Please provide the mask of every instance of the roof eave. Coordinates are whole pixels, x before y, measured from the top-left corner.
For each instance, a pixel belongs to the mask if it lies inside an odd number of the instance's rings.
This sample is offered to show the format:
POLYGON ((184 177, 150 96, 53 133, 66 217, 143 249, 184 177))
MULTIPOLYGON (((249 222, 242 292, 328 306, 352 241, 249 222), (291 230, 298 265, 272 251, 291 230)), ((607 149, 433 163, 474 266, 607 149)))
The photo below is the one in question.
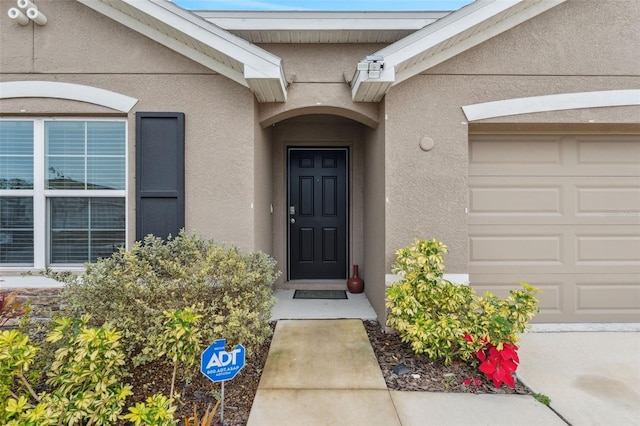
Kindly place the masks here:
POLYGON ((379 78, 369 78, 367 71, 357 71, 352 83, 352 98, 354 102, 379 102, 395 82, 395 71, 394 67, 385 67, 385 69, 381 71, 379 78))
MULTIPOLYGON (((476 0, 475 2, 453 13, 401 40, 378 51, 374 55, 384 57, 385 68, 395 69, 394 83, 387 87, 386 92, 394 85, 423 72, 447 60, 564 2, 566 0, 476 0)), ((354 101, 369 98, 365 92, 369 89, 366 85, 358 84, 359 79, 355 78, 352 84, 352 96, 354 101)), ((369 102, 378 102, 387 92, 373 96, 369 102)), ((357 72, 358 77, 363 72, 357 72)))
POLYGON ((278 102, 286 102, 287 98, 287 84, 283 67, 280 66, 275 73, 267 74, 264 69, 257 69, 245 64, 244 73, 244 77, 249 87, 254 93, 259 103, 278 102))
POLYGON ((286 83, 280 58, 206 21, 170 2, 154 0, 76 0, 86 6, 122 24, 222 75, 252 90, 261 103, 266 99, 272 99, 276 102, 284 102, 286 98, 286 83), (191 46, 182 41, 138 20, 121 10, 122 7, 128 7, 145 16, 146 20, 161 25, 170 25, 180 36, 195 42, 191 46), (261 69, 261 75, 252 75, 252 82, 246 79, 247 69, 261 69), (279 80, 276 84, 256 84, 256 79, 264 78, 271 81, 274 77, 279 80), (259 91, 264 87, 269 88, 267 94, 259 91), (194 48, 198 44, 202 44, 203 49, 194 48))

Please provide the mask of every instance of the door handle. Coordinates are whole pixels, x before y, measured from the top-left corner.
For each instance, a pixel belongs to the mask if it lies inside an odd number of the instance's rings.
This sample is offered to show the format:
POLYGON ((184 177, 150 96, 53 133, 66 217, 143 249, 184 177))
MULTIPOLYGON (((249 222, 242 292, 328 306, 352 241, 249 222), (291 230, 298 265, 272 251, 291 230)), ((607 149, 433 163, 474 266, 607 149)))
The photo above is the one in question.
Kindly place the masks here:
POLYGON ((290 222, 291 224, 295 224, 296 221, 295 218, 290 218, 290 222))

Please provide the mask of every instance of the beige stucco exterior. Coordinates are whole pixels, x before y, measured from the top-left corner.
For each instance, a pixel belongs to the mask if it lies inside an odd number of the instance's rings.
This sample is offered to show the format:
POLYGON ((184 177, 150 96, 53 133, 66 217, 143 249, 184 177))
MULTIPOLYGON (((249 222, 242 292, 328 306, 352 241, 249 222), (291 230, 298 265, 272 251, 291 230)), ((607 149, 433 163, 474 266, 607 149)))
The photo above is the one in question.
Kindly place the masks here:
MULTIPOLYGON (((73 0, 36 0, 49 19, 46 26, 21 26, 7 18, 7 10, 15 5, 15 0, 0 0, 0 81, 54 81, 98 87, 139 100, 128 113, 102 106, 60 99, 34 98, 0 99, 0 117, 59 116, 122 117, 128 120, 128 241, 131 245, 135 236, 135 113, 139 111, 182 111, 186 118, 186 229, 245 250, 260 250, 274 256, 283 272, 277 284, 287 284, 286 148, 290 146, 332 146, 349 148, 349 264, 359 264, 368 297, 382 322, 385 318, 384 296, 386 275, 390 274, 395 251, 417 238, 437 238, 448 245, 447 272, 463 274, 469 273, 468 197, 469 133, 532 132, 639 133, 640 106, 628 106, 564 110, 514 115, 469 122, 461 107, 491 101, 565 93, 637 89, 640 85, 640 7, 635 0, 570 0, 532 19, 391 88, 381 102, 353 102, 350 83, 359 60, 385 46, 376 44, 270 44, 258 46, 282 58, 288 86, 286 102, 259 103, 251 90, 171 50, 73 0), (434 148, 426 151, 419 146, 423 138, 432 138, 434 148)), ((632 309, 631 317, 640 318, 640 304, 632 309)))

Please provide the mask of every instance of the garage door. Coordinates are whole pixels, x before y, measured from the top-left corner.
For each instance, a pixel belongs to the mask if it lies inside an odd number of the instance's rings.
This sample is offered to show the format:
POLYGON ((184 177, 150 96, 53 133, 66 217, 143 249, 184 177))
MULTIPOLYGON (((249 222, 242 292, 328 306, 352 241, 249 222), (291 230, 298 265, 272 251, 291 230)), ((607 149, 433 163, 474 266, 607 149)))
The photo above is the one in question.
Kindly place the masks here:
POLYGON ((640 135, 470 135, 469 202, 469 267, 471 284, 479 291, 488 290, 502 296, 521 281, 525 281, 544 290, 540 297, 542 309, 535 322, 640 322, 640 135))

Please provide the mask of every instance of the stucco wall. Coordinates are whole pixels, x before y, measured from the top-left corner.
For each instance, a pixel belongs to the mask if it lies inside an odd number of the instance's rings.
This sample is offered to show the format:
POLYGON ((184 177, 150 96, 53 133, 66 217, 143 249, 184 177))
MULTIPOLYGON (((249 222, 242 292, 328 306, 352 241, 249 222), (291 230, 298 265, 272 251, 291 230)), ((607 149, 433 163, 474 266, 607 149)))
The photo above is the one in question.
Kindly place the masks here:
POLYGON ((322 84, 331 83, 343 83, 353 77, 355 70, 355 64, 361 59, 386 46, 382 44, 340 44, 338 49, 336 44, 261 44, 260 47, 282 58, 286 76, 288 81, 301 84, 308 83, 322 84))
MULTIPOLYGON (((462 273, 467 271, 468 252, 466 207, 467 203, 468 123, 461 106, 490 101, 562 93, 626 89, 636 89, 640 84, 639 33, 640 11, 636 2, 579 0, 567 2, 434 68, 425 74, 416 76, 392 88, 385 98, 387 121, 386 191, 388 196, 386 254, 387 268, 393 263, 393 250, 406 245, 416 237, 425 238, 435 237, 445 242, 450 250, 446 263, 448 273, 462 273), (418 144, 423 136, 431 137, 435 143, 433 150, 424 153, 418 144)), ((554 123, 573 124, 638 122, 640 109, 633 107, 561 111, 523 115, 486 120, 492 123, 554 123)))
POLYGON ((264 129, 260 127, 257 117, 258 108, 254 109, 254 181, 253 192, 254 206, 253 210, 254 220, 254 249, 271 254, 273 250, 273 164, 271 127, 264 129))
POLYGON ((3 52, 0 61, 0 70, 4 73, 29 72, 40 73, 93 73, 104 74, 137 73, 210 74, 209 70, 174 52, 90 9, 73 0, 37 0, 37 6, 47 17, 48 21, 45 26, 30 24, 23 26, 8 18, 7 12, 10 7, 16 7, 16 0, 0 0, 1 44, 3 52))
POLYGON ((353 103, 351 95, 351 88, 348 83, 354 75, 355 65, 360 59, 385 46, 376 44, 265 44, 259 46, 282 58, 287 81, 289 82, 287 103, 260 104, 260 121, 263 127, 300 114, 333 114, 347 117, 371 127, 378 126, 378 105, 374 103, 353 103))
POLYGON ((364 224, 363 244, 364 248, 364 266, 365 292, 381 323, 386 322, 384 297, 385 291, 385 274, 388 272, 384 261, 387 235, 386 222, 385 184, 386 178, 385 159, 387 148, 385 141, 386 137, 385 104, 384 101, 380 109, 379 126, 375 129, 365 129, 364 177, 364 188, 363 192, 364 206, 363 214, 364 224))
MULTIPOLYGON (((640 69, 640 8, 636 0, 569 0, 540 15, 511 29, 472 49, 428 71, 429 74, 509 75, 566 76, 637 76, 640 69)), ((550 89, 561 91, 562 87, 551 85, 550 89)), ((490 96, 491 92, 485 91, 486 96, 490 96)))
POLYGON ((264 140, 256 137, 254 96, 248 89, 207 69, 74 1, 56 0, 38 0, 39 9, 47 15, 48 22, 45 26, 29 25, 23 27, 7 18, 7 8, 15 6, 15 1, 0 0, 0 44, 1 48, 0 77, 1 81, 38 80, 83 84, 113 91, 139 100, 128 115, 83 103, 46 99, 13 99, 0 101, 0 114, 55 115, 69 113, 78 116, 119 116, 128 118, 129 143, 128 152, 129 202, 128 219, 128 238, 131 243, 135 236, 135 111, 161 111, 184 112, 186 119, 186 229, 223 242, 235 244, 246 250, 269 246, 262 235, 257 242, 254 236, 254 217, 251 206, 254 201, 254 143, 263 144, 264 140))

